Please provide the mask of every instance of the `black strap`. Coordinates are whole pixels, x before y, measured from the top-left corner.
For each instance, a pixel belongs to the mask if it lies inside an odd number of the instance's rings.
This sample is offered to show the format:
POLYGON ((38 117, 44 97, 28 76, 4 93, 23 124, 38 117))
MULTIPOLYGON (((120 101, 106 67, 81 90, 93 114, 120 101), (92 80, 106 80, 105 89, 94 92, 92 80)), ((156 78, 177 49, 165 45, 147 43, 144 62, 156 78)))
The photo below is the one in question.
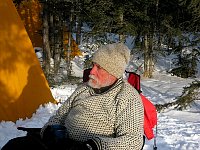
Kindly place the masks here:
POLYGON ((21 127, 17 127, 18 131, 19 130, 30 132, 40 132, 41 128, 31 128, 21 127))
POLYGON ((156 127, 156 132, 154 137, 154 141, 153 150, 157 150, 156 140, 157 134, 157 124, 156 127))

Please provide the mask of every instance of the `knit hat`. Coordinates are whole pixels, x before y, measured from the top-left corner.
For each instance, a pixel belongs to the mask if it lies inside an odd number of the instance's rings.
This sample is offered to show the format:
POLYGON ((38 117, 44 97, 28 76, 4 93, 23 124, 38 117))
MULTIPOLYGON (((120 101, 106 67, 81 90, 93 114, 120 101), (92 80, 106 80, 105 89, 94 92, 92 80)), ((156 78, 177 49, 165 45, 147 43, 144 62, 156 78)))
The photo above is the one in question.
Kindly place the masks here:
POLYGON ((126 45, 122 43, 115 43, 113 44, 109 44, 101 46, 94 54, 92 60, 94 62, 98 64, 108 72, 117 78, 118 78, 122 77, 126 67, 129 61, 130 57, 130 51, 126 45))

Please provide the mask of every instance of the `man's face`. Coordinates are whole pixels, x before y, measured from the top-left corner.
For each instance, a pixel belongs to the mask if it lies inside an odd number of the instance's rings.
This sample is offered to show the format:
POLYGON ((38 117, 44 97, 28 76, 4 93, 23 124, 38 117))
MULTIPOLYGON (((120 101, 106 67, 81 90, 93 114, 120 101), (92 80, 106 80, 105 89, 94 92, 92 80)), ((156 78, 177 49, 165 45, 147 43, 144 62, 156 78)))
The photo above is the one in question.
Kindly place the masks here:
POLYGON ((114 83, 117 79, 117 78, 110 74, 99 65, 95 63, 94 62, 92 70, 90 72, 88 84, 90 86, 93 88, 97 88, 97 89, 108 86, 114 83))

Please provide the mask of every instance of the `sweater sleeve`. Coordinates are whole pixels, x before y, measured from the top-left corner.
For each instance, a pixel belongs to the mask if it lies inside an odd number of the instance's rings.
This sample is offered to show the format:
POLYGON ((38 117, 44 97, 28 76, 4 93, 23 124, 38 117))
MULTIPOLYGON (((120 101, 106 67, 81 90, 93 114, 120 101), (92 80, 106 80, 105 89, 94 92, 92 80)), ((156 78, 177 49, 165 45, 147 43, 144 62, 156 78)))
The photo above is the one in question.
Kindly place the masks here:
POLYGON ((97 144, 98 144, 100 148, 98 149, 109 150, 128 150, 126 149, 133 150, 139 150, 142 148, 143 142, 143 126, 144 114, 143 105, 140 97, 136 90, 129 87, 130 88, 126 88, 124 92, 122 92, 118 97, 117 95, 116 103, 117 101, 116 114, 115 132, 115 136, 114 138, 108 137, 102 137, 100 136, 94 139, 97 144))
POLYGON ((46 124, 42 127, 41 131, 40 135, 41 134, 42 137, 43 135, 43 133, 47 126, 50 125, 57 125, 55 124, 61 125, 65 125, 65 119, 72 104, 74 99, 84 90, 86 89, 83 87, 86 87, 82 85, 78 87, 77 88, 71 95, 58 109, 55 114, 56 115, 51 116, 46 124))

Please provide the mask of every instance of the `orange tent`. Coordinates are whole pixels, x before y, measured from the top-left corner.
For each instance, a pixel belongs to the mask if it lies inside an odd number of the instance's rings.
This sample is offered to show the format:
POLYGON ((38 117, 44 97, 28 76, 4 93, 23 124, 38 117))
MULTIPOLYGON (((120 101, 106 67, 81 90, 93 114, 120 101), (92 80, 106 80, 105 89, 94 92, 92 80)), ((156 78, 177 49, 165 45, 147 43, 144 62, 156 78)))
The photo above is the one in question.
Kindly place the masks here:
POLYGON ((69 52, 70 54, 70 60, 74 58, 76 56, 81 56, 82 54, 76 42, 73 38, 73 37, 69 31, 68 32, 67 27, 64 27, 63 34, 63 41, 64 51, 64 55, 66 58, 68 54, 68 49, 72 50, 69 52), (69 37, 71 40, 70 47, 68 47, 69 43, 69 37))
MULTIPOLYGON (((42 20, 40 14, 43 8, 43 5, 38 1, 40 0, 23 0, 17 8, 18 14, 19 14, 24 25, 32 43, 34 47, 43 47, 43 42, 41 33, 42 31, 42 20)), ((71 34, 67 29, 67 27, 64 27, 63 36, 63 46, 65 55, 67 58, 68 49, 72 50, 68 53, 70 53, 70 57, 71 59, 75 57, 75 56, 79 56, 82 55, 80 50, 76 42, 73 38, 71 34), (71 46, 70 48, 68 47, 69 43, 69 36, 71 40, 70 46, 71 46)))
POLYGON ((33 47, 42 47, 43 43, 41 32, 42 30, 42 20, 40 14, 42 10, 42 6, 39 2, 39 0, 23 0, 17 8, 18 13, 23 23, 31 41, 33 45, 33 47))
POLYGON ((30 118, 39 106, 39 105, 50 102, 56 102, 53 97, 46 79, 41 68, 28 35, 22 22, 12 1, 13 0, 0 0, 0 16, 1 20, 0 27, 0 121, 4 120, 7 121, 15 121, 20 118, 24 119, 26 118, 30 118))

